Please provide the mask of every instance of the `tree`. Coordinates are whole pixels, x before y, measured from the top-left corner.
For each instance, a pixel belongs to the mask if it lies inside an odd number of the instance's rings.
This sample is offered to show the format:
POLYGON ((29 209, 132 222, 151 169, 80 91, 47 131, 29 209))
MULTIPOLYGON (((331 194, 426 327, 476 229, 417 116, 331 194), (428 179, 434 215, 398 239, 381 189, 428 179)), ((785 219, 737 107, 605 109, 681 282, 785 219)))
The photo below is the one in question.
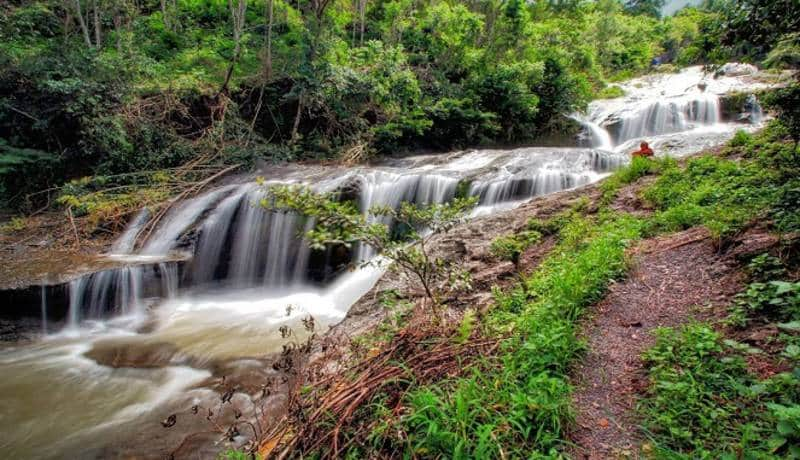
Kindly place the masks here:
POLYGON ((628 0, 625 5, 627 11, 633 14, 642 15, 649 15, 659 19, 661 15, 661 11, 665 4, 665 0, 628 0))
POLYGON ((75 16, 78 22, 83 35, 84 41, 88 47, 92 47, 92 43, 90 37, 87 25, 82 12, 81 7, 80 0, 74 0, 75 16))
POLYGON ((737 0, 722 7, 725 18, 724 29, 722 40, 723 44, 733 48, 736 54, 753 56, 761 58, 780 40, 788 34, 795 33, 800 29, 800 3, 796 0, 737 0))
POLYGON ((218 95, 227 92, 234 69, 239 59, 241 50, 241 40, 245 25, 247 4, 247 0, 237 0, 235 5, 233 0, 228 0, 232 24, 232 29, 234 45, 233 54, 224 80, 218 95))
MULTIPOLYGON (((446 301, 445 296, 470 288, 470 276, 456 261, 448 257, 438 256, 431 252, 431 240, 436 236, 453 228, 478 201, 474 198, 458 198, 450 203, 419 206, 404 202, 396 209, 384 206, 376 206, 368 211, 370 218, 360 211, 353 201, 338 201, 335 193, 318 193, 301 186, 272 186, 268 191, 270 198, 266 198, 260 203, 262 207, 281 212, 295 212, 314 220, 314 227, 304 235, 313 249, 324 249, 331 245, 342 245, 349 247, 357 243, 372 246, 378 254, 393 263, 390 269, 399 270, 405 273, 411 281, 417 281, 435 318, 440 318, 440 308, 446 301)), ((381 263, 379 259, 358 262, 364 264, 381 263)))

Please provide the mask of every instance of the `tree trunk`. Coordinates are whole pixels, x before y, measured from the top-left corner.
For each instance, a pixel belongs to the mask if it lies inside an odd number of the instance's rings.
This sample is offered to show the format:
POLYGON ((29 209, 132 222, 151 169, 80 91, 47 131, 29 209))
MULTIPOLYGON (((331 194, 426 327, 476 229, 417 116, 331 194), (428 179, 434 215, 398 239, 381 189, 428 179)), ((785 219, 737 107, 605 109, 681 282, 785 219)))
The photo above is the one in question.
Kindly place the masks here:
POLYGON ((268 19, 266 43, 265 73, 265 82, 271 81, 272 73, 272 39, 273 17, 273 12, 274 0, 268 0, 267 4, 268 12, 268 19))
POLYGON ((98 0, 93 0, 93 16, 94 28, 95 42, 95 46, 99 48, 101 45, 101 25, 99 19, 98 4, 98 0))
POLYGON ((297 110, 294 121, 290 139, 290 143, 293 144, 297 141, 300 121, 301 119, 301 114, 303 107, 303 92, 301 92, 298 98, 298 105, 297 110))
POLYGON ((224 81, 218 94, 219 95, 228 91, 228 87, 236 64, 238 61, 240 50, 241 35, 244 28, 247 3, 246 0, 238 0, 238 4, 235 8, 232 0, 228 0, 229 6, 231 13, 233 25, 234 52, 224 81))
POLYGON ((63 28, 63 37, 65 44, 67 41, 71 31, 72 17, 71 11, 68 5, 64 5, 66 6, 65 11, 64 23, 63 28))
POLYGON ((162 14, 162 18, 165 29, 170 31, 172 30, 169 19, 167 8, 166 0, 161 0, 160 2, 162 14))
POLYGON ((74 0, 75 7, 76 11, 76 16, 84 38, 85 43, 88 47, 92 47, 92 44, 87 26, 81 11, 80 0, 74 0))
POLYGON ((356 17, 358 10, 358 6, 361 0, 353 0, 353 10, 352 33, 352 38, 351 47, 355 48, 356 44, 356 32, 357 28, 356 21, 356 17))
POLYGON ((116 38, 116 44, 117 52, 120 53, 122 52, 122 44, 121 40, 122 40, 121 34, 122 24, 122 19, 119 12, 115 12, 113 19, 114 27, 116 38))
POLYGON ((365 14, 366 10, 367 0, 359 0, 360 20, 360 46, 364 46, 365 19, 365 14))

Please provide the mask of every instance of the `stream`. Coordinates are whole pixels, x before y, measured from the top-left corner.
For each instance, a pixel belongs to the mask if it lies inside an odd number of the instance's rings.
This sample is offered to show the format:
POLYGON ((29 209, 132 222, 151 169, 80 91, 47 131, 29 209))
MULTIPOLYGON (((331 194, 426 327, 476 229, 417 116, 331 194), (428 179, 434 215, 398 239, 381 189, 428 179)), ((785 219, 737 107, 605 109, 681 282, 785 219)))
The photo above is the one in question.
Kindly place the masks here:
MULTIPOLYGON (((369 247, 311 251, 299 236, 311 223, 297 215, 264 211, 258 204, 265 196, 265 187, 257 184, 254 176, 246 176, 175 205, 140 247, 133 245, 148 217, 146 209, 133 219, 106 256, 118 267, 87 274, 69 282, 65 316, 58 316, 44 287, 41 298, 42 333, 31 341, 0 344, 0 449, 6 458, 93 458, 134 454, 138 458, 160 458, 173 439, 161 434, 164 416, 220 396, 207 382, 222 369, 251 370, 263 365, 261 359, 280 350, 287 341, 305 338, 301 320, 313 316, 317 333, 342 320, 351 306, 371 289, 384 272, 379 263, 352 271, 345 268, 350 262, 376 257, 369 247), (291 328, 295 335, 285 339, 281 327, 291 328)), ((340 191, 344 197, 355 198, 363 211, 374 205, 399 206, 403 200, 419 204, 446 202, 461 194, 479 197, 472 218, 509 210, 532 198, 596 182, 629 161, 629 154, 645 138, 659 156, 683 156, 726 142, 738 129, 756 130, 764 117, 754 97, 743 106, 726 111, 725 94, 751 92, 768 86, 744 71, 714 78, 696 67, 674 74, 649 76, 622 83, 626 97, 592 102, 585 114, 572 114, 585 130, 572 146, 467 151, 391 159, 377 165, 348 168, 297 165, 260 172, 268 184, 306 184, 320 191, 340 191)))

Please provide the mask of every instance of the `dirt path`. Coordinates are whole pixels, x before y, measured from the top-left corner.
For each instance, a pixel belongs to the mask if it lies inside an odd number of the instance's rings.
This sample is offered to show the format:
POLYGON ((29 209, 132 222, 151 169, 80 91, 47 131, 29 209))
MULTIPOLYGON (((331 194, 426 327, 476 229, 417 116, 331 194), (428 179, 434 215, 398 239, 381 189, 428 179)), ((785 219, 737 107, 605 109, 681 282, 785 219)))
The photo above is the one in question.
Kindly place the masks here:
POLYGON ((718 255, 703 229, 693 229, 670 236, 646 241, 635 250, 633 268, 628 279, 612 286, 606 298, 595 307, 594 317, 585 325, 584 334, 588 342, 588 354, 573 374, 578 388, 573 396, 577 423, 571 438, 575 445, 572 451, 574 458, 598 459, 638 457, 638 445, 641 438, 635 414, 636 393, 646 385, 646 378, 640 356, 654 341, 651 333, 656 327, 680 325, 695 317, 704 317, 712 314, 713 309, 707 306, 724 304, 740 289, 742 280, 735 259, 718 255))

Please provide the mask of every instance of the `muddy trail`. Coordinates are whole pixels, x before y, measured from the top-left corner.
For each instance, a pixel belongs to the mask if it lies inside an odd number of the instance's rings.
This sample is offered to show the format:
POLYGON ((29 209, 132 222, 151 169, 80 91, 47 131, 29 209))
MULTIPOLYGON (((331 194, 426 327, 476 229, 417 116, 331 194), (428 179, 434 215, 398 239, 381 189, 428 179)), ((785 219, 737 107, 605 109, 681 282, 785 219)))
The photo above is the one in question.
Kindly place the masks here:
MULTIPOLYGON (((726 309, 747 282, 743 261, 776 247, 780 240, 763 228, 750 228, 720 249, 705 228, 696 227, 688 230, 645 240, 630 251, 631 268, 626 279, 610 286, 607 296, 592 308, 582 327, 582 335, 587 344, 587 354, 573 370, 575 421, 570 437, 572 457, 582 459, 639 458, 646 437, 641 428, 636 406, 648 387, 648 379, 642 354, 655 343, 655 329, 663 327, 674 327, 697 321, 720 321, 725 315, 726 309)), ((648 210, 629 206, 630 198, 637 195, 641 184, 626 188, 617 201, 617 207, 640 213, 648 210), (629 200, 627 206, 620 203, 629 200)))

